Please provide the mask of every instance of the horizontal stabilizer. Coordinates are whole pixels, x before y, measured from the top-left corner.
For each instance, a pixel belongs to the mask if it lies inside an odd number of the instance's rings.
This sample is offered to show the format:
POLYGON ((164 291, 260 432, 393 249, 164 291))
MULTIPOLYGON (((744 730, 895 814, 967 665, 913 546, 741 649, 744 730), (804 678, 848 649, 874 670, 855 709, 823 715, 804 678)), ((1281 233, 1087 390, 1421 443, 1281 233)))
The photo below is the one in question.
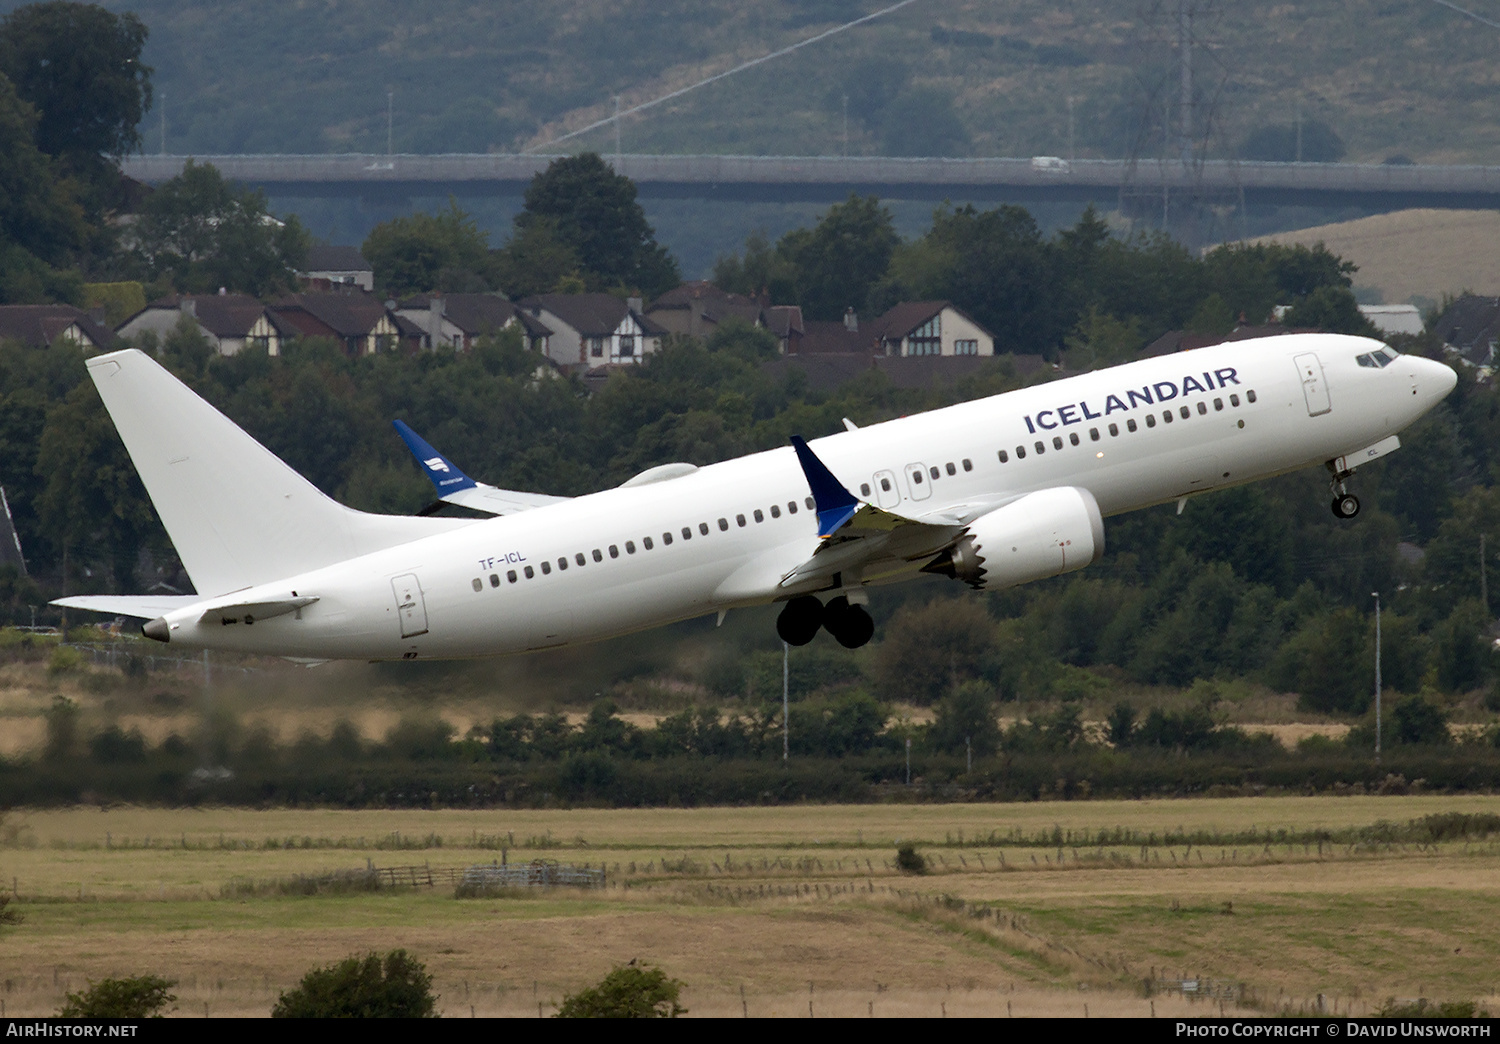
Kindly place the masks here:
POLYGON ((149 620, 169 614, 190 605, 202 602, 202 597, 195 595, 169 596, 129 596, 98 595, 94 596, 72 596, 54 600, 50 604, 66 608, 79 609, 114 616, 123 616, 149 620))
POLYGON ((508 515, 562 501, 568 498, 549 495, 507 490, 477 482, 398 418, 393 425, 435 488, 441 501, 491 515, 508 515))

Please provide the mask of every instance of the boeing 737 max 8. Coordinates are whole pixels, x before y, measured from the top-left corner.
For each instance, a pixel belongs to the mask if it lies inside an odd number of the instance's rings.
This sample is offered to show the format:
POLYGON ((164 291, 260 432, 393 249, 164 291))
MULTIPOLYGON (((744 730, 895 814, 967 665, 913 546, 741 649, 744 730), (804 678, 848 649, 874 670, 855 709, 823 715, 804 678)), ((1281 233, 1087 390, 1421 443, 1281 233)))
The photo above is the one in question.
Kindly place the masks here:
POLYGON ((1449 394, 1457 379, 1448 367, 1365 339, 1311 333, 1240 342, 1155 358, 894 420, 708 466, 664 464, 616 488, 572 499, 501 490, 475 483, 401 425, 442 497, 495 515, 477 519, 369 515, 330 500, 144 354, 131 350, 90 358, 89 371, 198 594, 172 597, 79 596, 54 604, 143 618, 146 636, 176 645, 316 659, 475 658, 585 642, 745 606, 785 602, 777 626, 784 640, 802 645, 823 629, 850 648, 870 639, 867 586, 930 572, 984 588, 1002 588, 1082 568, 1104 553, 1104 517, 1312 466, 1329 468, 1335 514, 1351 518, 1359 509, 1345 482, 1357 466, 1398 448, 1397 434, 1449 394))

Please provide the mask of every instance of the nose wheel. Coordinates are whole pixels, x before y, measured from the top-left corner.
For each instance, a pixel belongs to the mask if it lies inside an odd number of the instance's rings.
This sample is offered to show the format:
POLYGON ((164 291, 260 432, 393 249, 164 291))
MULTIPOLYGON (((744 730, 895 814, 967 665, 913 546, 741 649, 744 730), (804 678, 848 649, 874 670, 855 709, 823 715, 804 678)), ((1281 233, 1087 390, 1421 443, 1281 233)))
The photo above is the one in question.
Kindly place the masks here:
POLYGON ((1342 471, 1337 469, 1334 462, 1330 461, 1327 466, 1331 476, 1330 489, 1333 495, 1331 510, 1335 517, 1342 519, 1352 519, 1360 512, 1360 500, 1347 490, 1347 481, 1352 475, 1352 471, 1342 471))

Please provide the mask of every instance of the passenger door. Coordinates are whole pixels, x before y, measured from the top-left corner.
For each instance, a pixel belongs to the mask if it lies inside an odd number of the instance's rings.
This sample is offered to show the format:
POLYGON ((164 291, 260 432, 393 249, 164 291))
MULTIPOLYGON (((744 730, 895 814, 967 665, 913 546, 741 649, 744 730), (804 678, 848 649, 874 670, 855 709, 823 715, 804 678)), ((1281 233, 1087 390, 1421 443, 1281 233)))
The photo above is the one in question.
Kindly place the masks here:
POLYGON ((1322 367, 1319 358, 1313 353, 1304 353, 1293 358, 1298 368, 1308 412, 1310 416, 1318 416, 1330 412, 1331 405, 1322 367))
POLYGON ((888 470, 883 470, 875 473, 873 477, 877 500, 880 507, 890 509, 899 506, 901 498, 895 473, 888 470))
POLYGON ((418 636, 427 633, 428 627, 424 600, 418 579, 415 574, 405 574, 392 579, 392 586, 400 619, 402 639, 418 636))

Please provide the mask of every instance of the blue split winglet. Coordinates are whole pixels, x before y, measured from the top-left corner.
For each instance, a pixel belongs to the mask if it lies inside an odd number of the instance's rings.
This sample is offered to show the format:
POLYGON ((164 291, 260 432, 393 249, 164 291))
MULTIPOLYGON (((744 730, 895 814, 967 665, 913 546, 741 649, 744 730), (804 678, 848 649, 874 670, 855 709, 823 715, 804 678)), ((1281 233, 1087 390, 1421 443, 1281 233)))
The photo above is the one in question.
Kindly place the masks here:
POLYGON ((478 485, 447 458, 437 451, 402 421, 393 419, 393 425, 441 496, 472 488, 478 485))
POLYGON ((848 522, 858 510, 859 502, 839 481, 812 451, 801 436, 793 435, 791 440, 813 496, 818 520, 818 532, 820 537, 828 537, 848 522))

